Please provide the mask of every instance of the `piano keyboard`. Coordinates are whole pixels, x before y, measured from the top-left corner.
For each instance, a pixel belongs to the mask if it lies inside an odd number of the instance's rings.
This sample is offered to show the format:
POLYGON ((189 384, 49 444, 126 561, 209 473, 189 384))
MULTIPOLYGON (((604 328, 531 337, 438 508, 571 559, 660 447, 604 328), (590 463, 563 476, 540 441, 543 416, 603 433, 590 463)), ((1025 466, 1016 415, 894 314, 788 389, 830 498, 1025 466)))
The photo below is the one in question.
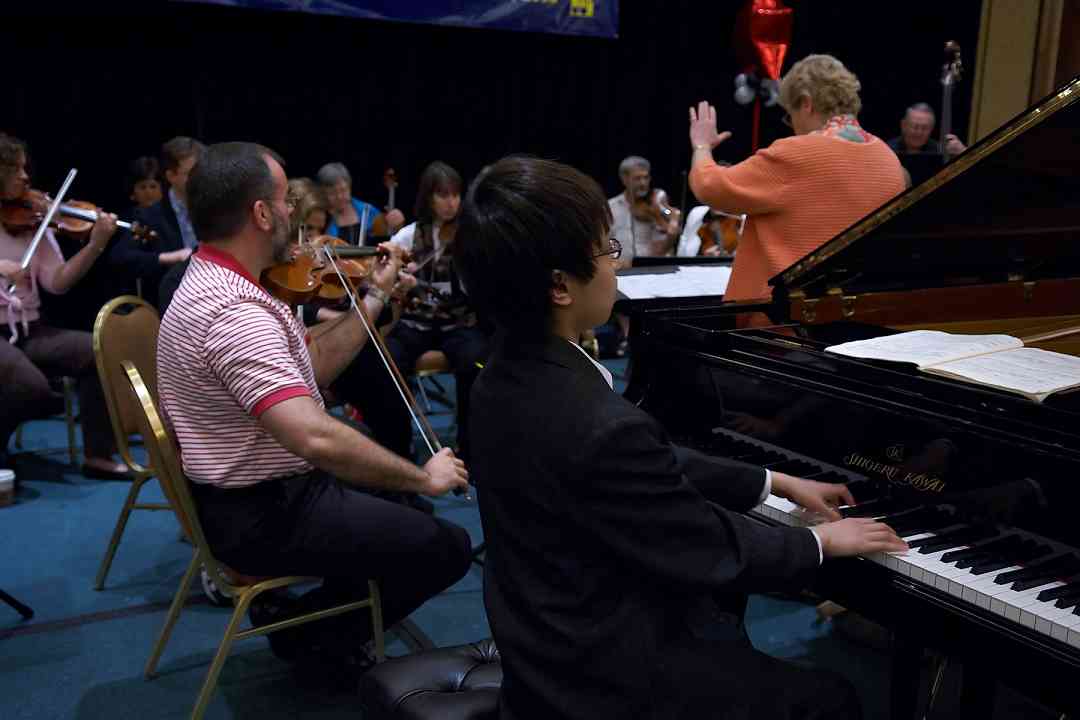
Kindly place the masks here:
MULTIPOLYGON (((1037 632, 1080 649, 1080 557, 1074 549, 1026 532, 1004 527, 968 524, 957 518, 949 506, 898 507, 871 494, 872 483, 863 476, 723 428, 713 429, 714 441, 703 450, 750 462, 756 462, 773 470, 820 481, 847 482, 859 504, 841 510, 847 516, 874 517, 890 524, 912 547, 907 553, 876 553, 865 556, 867 560, 1037 632), (771 461, 762 464, 756 456, 771 461), (803 472, 790 470, 798 466, 803 472)), ((804 527, 821 522, 821 518, 778 496, 772 495, 750 513, 787 526, 804 527)))

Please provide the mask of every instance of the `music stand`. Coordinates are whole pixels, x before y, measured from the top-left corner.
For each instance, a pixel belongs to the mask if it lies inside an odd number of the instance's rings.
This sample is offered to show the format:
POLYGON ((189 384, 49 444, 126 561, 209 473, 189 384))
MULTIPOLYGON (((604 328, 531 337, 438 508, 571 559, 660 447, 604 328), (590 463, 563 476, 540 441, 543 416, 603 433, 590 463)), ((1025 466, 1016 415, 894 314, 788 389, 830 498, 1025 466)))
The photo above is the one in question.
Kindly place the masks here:
POLYGON ((28 620, 32 618, 34 614, 33 609, 23 604, 6 592, 0 589, 0 598, 18 612, 23 618, 28 620))

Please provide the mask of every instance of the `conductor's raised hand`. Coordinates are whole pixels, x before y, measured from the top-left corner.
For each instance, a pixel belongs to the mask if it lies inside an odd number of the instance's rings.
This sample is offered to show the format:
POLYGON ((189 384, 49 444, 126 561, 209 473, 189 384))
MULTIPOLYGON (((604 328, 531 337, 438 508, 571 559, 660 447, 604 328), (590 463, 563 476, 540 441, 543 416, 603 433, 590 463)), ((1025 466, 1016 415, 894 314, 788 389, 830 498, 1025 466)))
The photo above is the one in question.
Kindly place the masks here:
POLYGON ((731 132, 725 131, 721 133, 717 131, 717 122, 715 108, 705 101, 700 101, 696 110, 693 106, 689 109, 690 123, 689 135, 691 145, 695 148, 706 145, 710 150, 731 137, 731 132))
POLYGON ((428 476, 426 486, 420 490, 422 494, 433 496, 440 496, 457 489, 466 490, 468 486, 468 472, 463 461, 457 458, 449 448, 442 448, 424 464, 424 470, 428 476))
POLYGON ((908 545, 887 525, 869 518, 849 518, 819 525, 813 528, 821 541, 823 556, 828 557, 843 557, 868 554, 876 552, 903 552, 909 549, 908 545))

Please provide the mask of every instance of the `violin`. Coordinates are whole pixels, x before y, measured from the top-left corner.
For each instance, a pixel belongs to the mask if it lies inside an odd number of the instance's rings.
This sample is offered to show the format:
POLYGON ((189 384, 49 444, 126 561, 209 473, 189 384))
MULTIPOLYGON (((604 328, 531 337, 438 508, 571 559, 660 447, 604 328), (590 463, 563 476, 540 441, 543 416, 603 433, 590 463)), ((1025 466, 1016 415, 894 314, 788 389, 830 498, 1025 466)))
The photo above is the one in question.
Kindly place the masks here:
MULTIPOLYGON (((389 168, 384 172, 383 183, 388 192, 388 202, 384 209, 387 214, 395 209, 395 195, 398 182, 396 172, 393 168, 389 168)), ((390 236, 390 232, 385 213, 375 218, 371 225, 370 236, 374 238, 385 238, 390 236)))
MULTIPOLYGON (((20 198, 4 199, 0 205, 0 223, 11 233, 17 235, 35 229, 42 221, 51 201, 47 194, 39 190, 29 189, 20 198)), ((84 201, 67 201, 59 206, 56 215, 64 216, 51 222, 51 226, 69 236, 82 242, 86 241, 102 210, 92 203, 84 201)), ((130 231, 132 235, 144 243, 157 237, 155 232, 136 222, 117 221, 117 226, 130 231)))
POLYGON ((404 307, 410 314, 426 321, 431 322, 437 319, 450 320, 451 311, 455 301, 451 294, 430 281, 421 279, 418 274, 425 266, 450 252, 458 230, 458 219, 455 219, 440 225, 439 235, 443 250, 439 253, 432 251, 417 265, 412 274, 417 277, 416 287, 411 291, 404 307))
POLYGON ((697 232, 701 242, 698 254, 703 256, 725 254, 730 255, 734 254, 745 228, 747 217, 745 213, 737 214, 714 210, 710 209, 703 219, 702 225, 697 232))
POLYGON ((292 306, 313 303, 335 304, 348 296, 348 291, 339 274, 338 270, 355 286, 361 286, 368 280, 374 268, 374 260, 389 256, 388 250, 377 247, 356 247, 339 238, 328 236, 320 236, 309 241, 296 244, 291 259, 265 269, 260 279, 262 284, 272 295, 292 306), (326 266, 322 248, 326 246, 332 246, 337 261, 337 270, 326 266))
POLYGON ((666 194, 659 190, 653 189, 647 196, 635 199, 631 207, 631 212, 634 218, 643 222, 652 222, 658 229, 663 230, 673 218, 678 218, 681 214, 679 210, 671 207, 668 203, 666 194))

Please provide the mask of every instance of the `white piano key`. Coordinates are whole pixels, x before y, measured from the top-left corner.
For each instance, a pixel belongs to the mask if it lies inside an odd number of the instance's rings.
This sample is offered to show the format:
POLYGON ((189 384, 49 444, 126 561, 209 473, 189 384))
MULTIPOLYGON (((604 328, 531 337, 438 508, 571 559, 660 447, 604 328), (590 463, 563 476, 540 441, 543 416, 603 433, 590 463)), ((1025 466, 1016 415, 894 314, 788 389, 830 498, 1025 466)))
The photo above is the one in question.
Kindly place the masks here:
MULTIPOLYGON (((1007 622, 1030 628, 1046 636, 1080 648, 1080 616, 1073 612, 1074 608, 1056 608, 1055 600, 1040 601, 1037 596, 1045 590, 1063 584, 1057 580, 1023 591, 1015 591, 1008 585, 994 582, 999 575, 1021 569, 1020 565, 1013 565, 978 575, 971 572, 971 568, 957 568, 955 563, 941 562, 944 554, 967 546, 961 545, 925 555, 914 550, 898 553, 876 553, 866 556, 866 560, 952 595, 976 607, 992 612, 1007 622)), ((782 524, 799 527, 815 524, 821 520, 785 498, 771 495, 755 510, 760 514, 782 524)), ((909 542, 928 537, 934 537, 936 533, 917 533, 906 537, 909 542)))

